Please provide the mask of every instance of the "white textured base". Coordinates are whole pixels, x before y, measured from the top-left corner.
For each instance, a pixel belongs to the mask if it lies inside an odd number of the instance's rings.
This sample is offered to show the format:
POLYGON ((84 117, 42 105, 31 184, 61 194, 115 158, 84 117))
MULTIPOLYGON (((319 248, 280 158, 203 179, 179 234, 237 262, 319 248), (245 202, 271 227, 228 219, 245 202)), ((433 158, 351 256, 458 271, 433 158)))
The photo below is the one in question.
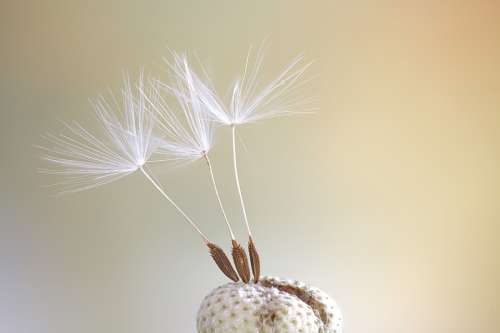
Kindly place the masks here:
POLYGON ((200 307, 197 318, 197 328, 199 333, 292 333, 342 333, 342 315, 336 303, 327 294, 316 288, 308 286, 301 282, 270 277, 263 277, 258 284, 229 283, 221 286, 212 291, 203 301, 200 307))

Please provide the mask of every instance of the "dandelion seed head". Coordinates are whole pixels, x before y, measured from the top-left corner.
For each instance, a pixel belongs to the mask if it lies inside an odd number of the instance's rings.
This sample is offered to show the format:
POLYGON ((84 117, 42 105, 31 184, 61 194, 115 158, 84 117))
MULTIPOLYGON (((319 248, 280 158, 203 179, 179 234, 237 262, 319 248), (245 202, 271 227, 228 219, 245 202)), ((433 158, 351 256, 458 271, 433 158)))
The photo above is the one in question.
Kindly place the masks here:
POLYGON ((41 158, 50 164, 50 168, 40 169, 43 173, 62 176, 64 180, 54 185, 61 188, 61 192, 74 192, 92 188, 112 182, 130 174, 142 167, 150 158, 157 146, 158 141, 153 134, 154 122, 149 108, 139 91, 143 87, 144 81, 141 73, 138 82, 138 87, 133 87, 128 76, 125 76, 121 104, 112 96, 107 99, 101 96, 91 102, 102 132, 100 136, 95 135, 78 123, 63 124, 67 133, 58 135, 48 134, 42 137, 46 140, 46 146, 38 147, 44 152, 41 158))
POLYGON ((242 75, 234 81, 231 87, 228 101, 224 102, 217 94, 210 79, 206 73, 202 80, 194 71, 188 71, 179 76, 183 82, 189 82, 197 96, 204 106, 203 110, 214 122, 229 126, 237 126, 262 120, 299 113, 305 113, 315 110, 312 99, 302 98, 300 89, 309 81, 302 77, 312 63, 305 63, 302 55, 297 56, 285 67, 279 75, 269 82, 262 84, 259 78, 263 65, 265 44, 263 44, 256 53, 255 57, 252 56, 252 49, 249 50, 242 75))
POLYGON ((212 149, 214 142, 214 124, 207 111, 207 107, 198 96, 197 83, 199 79, 189 65, 186 56, 172 52, 172 60, 165 60, 171 72, 172 81, 166 83, 158 81, 154 84, 154 95, 150 101, 157 120, 158 128, 162 134, 162 139, 157 152, 165 157, 164 161, 185 162, 194 161, 202 157, 212 149))

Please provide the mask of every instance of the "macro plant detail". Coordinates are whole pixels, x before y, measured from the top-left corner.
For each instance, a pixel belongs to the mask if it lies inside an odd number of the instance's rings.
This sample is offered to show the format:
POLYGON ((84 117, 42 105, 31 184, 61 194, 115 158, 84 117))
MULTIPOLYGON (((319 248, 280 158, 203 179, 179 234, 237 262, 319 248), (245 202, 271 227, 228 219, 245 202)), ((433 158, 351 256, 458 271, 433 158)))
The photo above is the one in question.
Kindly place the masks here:
POLYGON ((39 147, 42 152, 42 159, 51 165, 40 172, 63 178, 53 185, 62 193, 71 193, 90 189, 113 182, 138 171, 182 217, 201 238, 218 268, 233 282, 218 288, 206 298, 198 314, 197 326, 199 332, 274 332, 278 325, 285 332, 341 332, 341 315, 335 303, 323 293, 299 283, 265 277, 261 278, 261 261, 251 230, 239 175, 236 136, 240 126, 272 118, 311 111, 312 100, 300 97, 300 88, 308 81, 302 78, 311 63, 305 63, 302 56, 297 57, 273 79, 263 85, 259 76, 263 63, 264 50, 262 46, 253 57, 250 49, 241 76, 231 84, 229 98, 221 98, 205 71, 196 72, 186 55, 173 52, 165 62, 168 69, 168 79, 147 78, 141 73, 135 82, 125 75, 120 102, 112 95, 93 100, 92 105, 101 130, 100 134, 93 133, 78 123, 63 124, 67 133, 57 135, 49 134, 44 135, 45 144, 39 147), (220 214, 231 238, 231 262, 223 249, 210 240, 200 227, 181 207, 150 170, 149 165, 155 163, 168 167, 200 161, 205 163, 220 214), (211 156, 216 131, 223 126, 229 127, 231 132, 232 164, 235 183, 243 219, 248 235, 248 254, 236 239, 217 184, 211 156))

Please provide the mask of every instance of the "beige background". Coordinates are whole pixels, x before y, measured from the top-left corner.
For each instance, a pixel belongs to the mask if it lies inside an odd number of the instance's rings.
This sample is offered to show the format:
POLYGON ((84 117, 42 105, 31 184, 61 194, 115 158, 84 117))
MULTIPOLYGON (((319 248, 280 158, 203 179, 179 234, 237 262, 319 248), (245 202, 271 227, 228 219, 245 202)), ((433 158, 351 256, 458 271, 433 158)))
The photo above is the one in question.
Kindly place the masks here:
MULTIPOLYGON (((0 333, 81 333, 193 332, 197 305, 210 289, 226 281, 211 263, 201 242, 139 174, 90 192, 53 199, 42 186, 48 180, 35 172, 40 163, 34 146, 43 132, 61 130, 56 118, 92 124, 87 98, 120 86, 122 70, 136 71, 142 66, 159 75, 164 69, 160 63, 168 48, 195 50, 216 74, 216 82, 224 87, 241 67, 248 46, 269 37, 272 45, 266 63, 265 77, 300 51, 315 62, 311 73, 320 75, 312 84, 320 100, 321 112, 313 116, 275 120, 241 129, 247 149, 241 156, 241 177, 265 273, 309 281, 334 296, 344 311, 346 333, 381 332, 500 332, 499 204, 500 200, 500 13, 497 1, 245 1, 2 1, 0 5, 0 333)), ((228 240, 202 163, 161 174, 161 181, 213 239, 228 246, 228 240)), ((230 166, 228 131, 220 131, 213 159, 227 207, 241 238, 244 234, 230 166)))

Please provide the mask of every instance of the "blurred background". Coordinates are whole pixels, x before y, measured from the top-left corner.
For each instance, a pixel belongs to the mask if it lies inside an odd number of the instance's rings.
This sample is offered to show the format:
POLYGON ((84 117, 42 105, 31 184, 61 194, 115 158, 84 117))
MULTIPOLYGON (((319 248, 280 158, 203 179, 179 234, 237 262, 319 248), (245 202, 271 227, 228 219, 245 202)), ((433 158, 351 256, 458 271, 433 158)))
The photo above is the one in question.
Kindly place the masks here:
MULTIPOLYGON (((245 148, 240 150, 241 179, 250 220, 263 260, 263 273, 304 280, 325 290, 337 300, 345 316, 346 333, 381 332, 500 332, 500 246, 497 239, 500 229, 500 7, 498 1, 166 1, 0 1, 0 333, 78 333, 195 332, 195 315, 202 298, 213 288, 227 281, 212 263, 203 244, 175 212, 139 174, 94 190, 55 198, 42 186, 50 181, 35 171, 41 165, 35 145, 41 143, 40 134, 62 130, 57 120, 78 121, 95 129, 88 98, 120 87, 123 70, 135 73, 141 68, 158 76, 166 71, 161 61, 170 49, 194 51, 214 74, 216 84, 224 89, 241 70, 248 48, 269 38, 270 46, 262 76, 268 79, 300 51, 314 63, 310 73, 319 77, 310 83, 319 100, 320 112, 314 115, 272 120, 240 129, 245 148)), ((180 205, 196 219, 211 238, 228 249, 230 244, 202 162, 185 168, 160 172, 160 179, 180 205)), ((212 159, 228 212, 242 242, 245 234, 230 163, 230 132, 220 130, 212 159)))

